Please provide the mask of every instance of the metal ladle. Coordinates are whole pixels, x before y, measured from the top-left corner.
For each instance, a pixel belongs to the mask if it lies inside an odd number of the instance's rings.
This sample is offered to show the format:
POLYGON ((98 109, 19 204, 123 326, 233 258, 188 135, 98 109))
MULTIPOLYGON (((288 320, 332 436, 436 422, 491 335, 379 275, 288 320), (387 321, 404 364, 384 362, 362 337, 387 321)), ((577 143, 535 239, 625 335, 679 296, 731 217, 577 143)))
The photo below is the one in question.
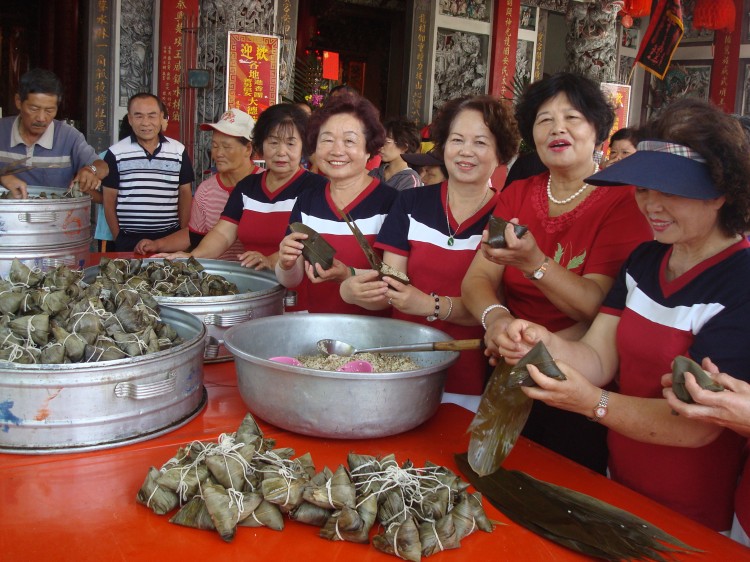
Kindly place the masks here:
POLYGON ((328 339, 322 339, 317 342, 317 347, 320 352, 326 355, 350 356, 360 353, 391 353, 406 352, 429 351, 460 351, 481 349, 483 345, 483 339, 454 340, 397 345, 357 349, 353 346, 349 344, 338 340, 328 339))

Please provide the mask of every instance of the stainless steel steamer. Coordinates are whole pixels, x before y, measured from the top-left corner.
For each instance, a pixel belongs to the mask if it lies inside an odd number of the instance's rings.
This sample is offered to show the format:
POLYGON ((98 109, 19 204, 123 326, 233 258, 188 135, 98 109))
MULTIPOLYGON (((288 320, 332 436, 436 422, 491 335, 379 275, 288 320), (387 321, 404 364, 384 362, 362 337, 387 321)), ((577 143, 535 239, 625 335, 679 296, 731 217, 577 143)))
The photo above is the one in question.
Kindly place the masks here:
MULTIPOLYGON (((7 276, 13 259, 16 258, 29 267, 45 270, 64 265, 74 268, 83 268, 89 257, 91 238, 91 196, 85 196, 73 198, 39 199, 3 199, 0 205, 0 276, 7 276)), ((34 186, 28 186, 29 195, 38 196, 42 193, 63 195, 66 190, 61 188, 34 186)))
MULTIPOLYGON (((204 357, 206 361, 224 361, 232 359, 232 354, 224 347, 224 335, 228 328, 247 321, 268 316, 279 315, 284 312, 286 289, 279 284, 274 274, 267 271, 256 271, 242 266, 237 262, 219 260, 199 259, 206 272, 219 275, 236 284, 240 292, 235 295, 195 297, 155 297, 159 304, 183 310, 194 315, 207 326, 207 342, 204 357)), ((99 273, 99 267, 95 266, 85 269, 83 280, 88 283, 93 282, 99 273)), ((144 264, 154 261, 162 263, 162 259, 144 259, 144 264)))
POLYGON ((0 369, 0 452, 32 454, 62 453, 110 448, 150 439, 171 431, 193 419, 205 405, 207 397, 203 384, 202 358, 206 329, 192 314, 162 306, 160 317, 177 330, 185 342, 174 348, 143 356, 112 361, 88 363, 24 365, 2 362, 0 369))

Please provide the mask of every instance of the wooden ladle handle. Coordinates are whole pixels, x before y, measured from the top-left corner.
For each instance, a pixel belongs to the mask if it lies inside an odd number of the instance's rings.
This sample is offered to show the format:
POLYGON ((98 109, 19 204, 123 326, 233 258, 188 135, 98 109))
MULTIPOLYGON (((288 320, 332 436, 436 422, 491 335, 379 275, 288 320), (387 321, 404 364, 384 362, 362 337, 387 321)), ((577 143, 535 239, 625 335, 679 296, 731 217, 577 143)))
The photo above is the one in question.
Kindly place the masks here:
POLYGON ((469 339, 465 340, 455 340, 439 342, 435 342, 432 349, 439 351, 457 351, 481 349, 484 345, 484 341, 481 339, 469 339))

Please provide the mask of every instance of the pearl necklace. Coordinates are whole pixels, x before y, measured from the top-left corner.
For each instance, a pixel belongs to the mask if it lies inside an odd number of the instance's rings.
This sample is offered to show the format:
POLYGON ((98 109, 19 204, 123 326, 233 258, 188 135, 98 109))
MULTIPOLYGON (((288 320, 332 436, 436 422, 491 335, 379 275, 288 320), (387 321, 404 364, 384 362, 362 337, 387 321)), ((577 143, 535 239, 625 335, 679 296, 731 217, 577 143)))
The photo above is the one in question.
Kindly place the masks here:
POLYGON ((449 236, 447 242, 448 246, 454 246, 454 238, 457 234, 460 229, 462 224, 469 218, 473 217, 483 206, 489 192, 489 188, 486 190, 480 203, 478 207, 463 221, 458 224, 456 231, 452 233, 451 230, 449 220, 449 191, 446 187, 446 202, 445 207, 446 223, 449 236))
MULTIPOLYGON (((547 195, 549 200, 554 203, 558 205, 564 205, 572 201, 582 194, 590 185, 585 183, 574 193, 568 197, 564 199, 560 200, 555 198, 552 193, 551 188, 551 172, 547 184, 547 195)), ((599 171, 599 166, 595 162, 594 167, 594 174, 599 171)))

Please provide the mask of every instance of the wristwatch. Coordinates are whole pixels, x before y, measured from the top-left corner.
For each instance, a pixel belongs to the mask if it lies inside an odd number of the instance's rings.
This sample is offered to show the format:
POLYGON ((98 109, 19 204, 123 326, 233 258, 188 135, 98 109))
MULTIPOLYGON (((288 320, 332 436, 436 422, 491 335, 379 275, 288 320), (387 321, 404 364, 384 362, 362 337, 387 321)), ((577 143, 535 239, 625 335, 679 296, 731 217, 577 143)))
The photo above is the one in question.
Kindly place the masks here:
POLYGON ((609 391, 605 390, 602 390, 601 396, 599 401, 593 411, 593 417, 589 418, 590 421, 599 422, 605 417, 608 411, 608 407, 609 391))
POLYGON ((523 275, 528 279, 535 280, 539 280, 543 278, 546 272, 549 262, 549 258, 545 256, 543 263, 529 274, 523 275))

